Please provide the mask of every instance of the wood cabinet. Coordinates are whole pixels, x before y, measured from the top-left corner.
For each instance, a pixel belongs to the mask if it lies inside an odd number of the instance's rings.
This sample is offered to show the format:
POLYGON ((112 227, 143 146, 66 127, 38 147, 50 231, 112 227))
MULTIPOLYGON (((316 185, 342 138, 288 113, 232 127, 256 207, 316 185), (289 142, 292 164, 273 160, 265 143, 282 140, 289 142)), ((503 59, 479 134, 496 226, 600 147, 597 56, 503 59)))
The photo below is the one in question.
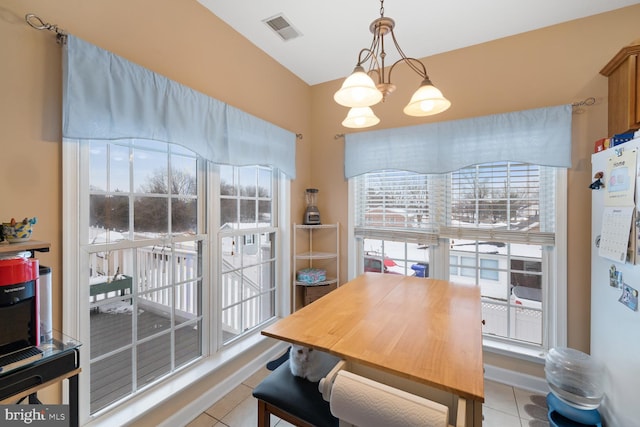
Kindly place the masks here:
POLYGON ((626 132, 630 130, 636 130, 640 128, 640 65, 638 57, 640 53, 640 40, 637 40, 619 51, 599 73, 608 78, 608 130, 609 136, 626 132))
POLYGON ((311 225, 293 224, 293 295, 294 299, 293 304, 294 311, 322 297, 339 286, 339 223, 333 224, 311 225), (317 277, 312 280, 304 280, 305 269, 311 276, 319 271, 308 271, 312 270, 318 270, 325 273, 322 277, 317 277))

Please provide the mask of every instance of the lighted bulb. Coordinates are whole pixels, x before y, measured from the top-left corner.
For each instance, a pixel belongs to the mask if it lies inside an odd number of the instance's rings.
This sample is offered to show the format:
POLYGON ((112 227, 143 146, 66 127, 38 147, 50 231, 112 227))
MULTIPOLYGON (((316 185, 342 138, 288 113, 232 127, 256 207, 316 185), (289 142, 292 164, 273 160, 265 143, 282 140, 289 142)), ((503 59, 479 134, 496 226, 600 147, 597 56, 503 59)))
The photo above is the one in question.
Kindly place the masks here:
POLYGON ((434 106, 435 106, 435 102, 431 100, 425 100, 427 101, 422 101, 420 104, 420 109, 425 112, 429 112, 429 111, 433 110, 434 106))
POLYGON ((343 126, 351 128, 363 128, 373 126, 379 123, 380 119, 376 116, 370 107, 355 107, 351 108, 346 118, 342 123, 343 126))
POLYGON ((377 88, 374 82, 361 66, 357 66, 354 71, 343 83, 340 89, 334 95, 334 99, 338 104, 349 107, 356 108, 374 105, 382 100, 382 94, 377 88))
POLYGON ((362 88, 360 87, 356 87, 358 88, 353 88, 351 93, 352 93, 353 100, 358 104, 359 104, 364 100, 366 95, 366 91, 362 88))
POLYGON ((409 103, 403 110, 405 114, 418 117, 431 115, 439 113, 449 108, 452 103, 443 96, 440 90, 433 86, 429 79, 425 79, 417 91, 413 95, 409 103))

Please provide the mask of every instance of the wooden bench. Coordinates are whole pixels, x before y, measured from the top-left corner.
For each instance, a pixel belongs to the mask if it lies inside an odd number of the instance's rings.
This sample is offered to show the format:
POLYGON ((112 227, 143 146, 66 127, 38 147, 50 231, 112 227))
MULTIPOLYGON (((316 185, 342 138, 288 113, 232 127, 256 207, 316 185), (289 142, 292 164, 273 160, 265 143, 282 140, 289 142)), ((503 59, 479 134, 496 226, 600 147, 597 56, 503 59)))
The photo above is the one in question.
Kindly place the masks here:
POLYGON ((132 277, 123 275, 120 275, 118 279, 111 280, 109 281, 105 275, 105 281, 96 283, 90 283, 90 297, 92 300, 89 307, 98 309, 105 301, 116 299, 121 299, 123 296, 132 294, 132 277), (104 295, 104 299, 98 301, 96 297, 100 295, 104 295), (109 297, 109 293, 116 293, 116 296, 109 297))
MULTIPOLYGON (((269 427, 271 414, 292 424, 299 427, 339 427, 339 420, 330 413, 329 402, 325 401, 318 387, 319 382, 311 382, 303 378, 295 376, 291 373, 288 359, 266 377, 253 391, 253 396, 258 399, 258 427, 269 427)), ((341 359, 323 352, 321 360, 323 376, 327 374, 341 359)))

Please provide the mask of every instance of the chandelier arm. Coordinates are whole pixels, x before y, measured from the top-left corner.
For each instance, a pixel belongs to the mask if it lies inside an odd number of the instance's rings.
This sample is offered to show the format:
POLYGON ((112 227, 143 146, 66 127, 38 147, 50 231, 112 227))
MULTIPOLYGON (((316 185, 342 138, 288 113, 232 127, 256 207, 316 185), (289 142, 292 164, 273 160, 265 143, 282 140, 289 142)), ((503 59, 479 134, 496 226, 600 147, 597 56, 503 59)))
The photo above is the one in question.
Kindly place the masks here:
POLYGON ((358 57, 358 61, 357 66, 361 66, 364 63, 368 61, 371 57, 375 58, 376 56, 375 50, 378 44, 378 34, 374 32, 371 43, 369 48, 364 48, 360 50, 358 57), (363 60, 362 56, 363 52, 367 52, 367 54, 363 60))
POLYGON ((422 62, 415 58, 407 57, 403 57, 395 62, 389 69, 388 78, 391 83, 391 75, 394 68, 397 64, 402 63, 406 64, 424 80, 429 78, 426 71, 426 68, 422 62), (416 62, 422 66, 419 68, 413 63, 416 62))
POLYGON ((375 73, 377 77, 379 83, 382 82, 382 77, 379 71, 380 69, 380 65, 377 57, 374 52, 368 49, 361 49, 359 56, 358 67, 370 60, 371 62, 370 67, 365 73, 370 74, 375 73), (365 51, 367 54, 364 59, 360 58, 365 51), (371 67, 372 65, 375 67, 371 67))
POLYGON ((396 49, 401 56, 401 60, 402 60, 415 72, 420 75, 423 79, 428 78, 426 68, 422 62, 416 58, 408 57, 404 52, 400 46, 396 38, 393 29, 391 35, 393 41, 396 49), (419 69, 414 62, 421 64, 419 69))
POLYGON ((357 66, 362 66, 362 64, 366 63, 371 57, 375 58, 375 57, 372 50, 367 48, 364 48, 359 51, 357 66), (363 53, 366 53, 366 57, 362 58, 363 53))

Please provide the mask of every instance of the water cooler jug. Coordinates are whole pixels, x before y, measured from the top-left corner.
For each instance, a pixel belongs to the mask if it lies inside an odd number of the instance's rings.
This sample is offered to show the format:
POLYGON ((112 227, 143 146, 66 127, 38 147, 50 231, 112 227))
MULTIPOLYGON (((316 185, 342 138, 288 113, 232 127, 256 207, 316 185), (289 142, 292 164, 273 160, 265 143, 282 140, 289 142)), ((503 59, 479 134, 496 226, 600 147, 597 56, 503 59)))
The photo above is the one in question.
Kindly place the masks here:
POLYGON ((554 427, 564 427, 601 426, 601 418, 597 409, 603 397, 602 379, 603 375, 603 368, 588 355, 575 349, 560 347, 551 349, 546 356, 545 365, 545 375, 551 391, 547 396, 548 414, 549 424, 554 427))

